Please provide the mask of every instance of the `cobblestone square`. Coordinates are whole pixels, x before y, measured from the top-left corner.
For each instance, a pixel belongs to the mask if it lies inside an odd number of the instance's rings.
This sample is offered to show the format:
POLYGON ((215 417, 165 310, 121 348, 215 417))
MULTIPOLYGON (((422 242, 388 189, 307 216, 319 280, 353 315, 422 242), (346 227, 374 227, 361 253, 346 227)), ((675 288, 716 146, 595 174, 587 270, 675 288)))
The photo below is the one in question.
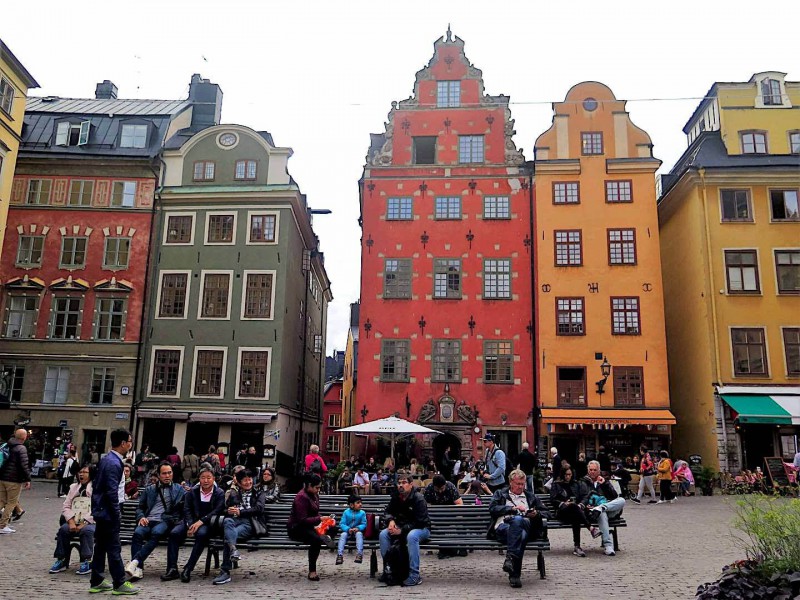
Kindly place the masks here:
MULTIPOLYGON (((234 571, 232 583, 216 588, 209 578, 203 578, 200 564, 190 585, 175 581, 164 584, 157 578, 164 572, 166 549, 161 546, 148 560, 140 597, 170 599, 231 597, 272 598, 324 597, 328 600, 350 598, 395 598, 402 593, 405 597, 462 599, 503 597, 577 599, 692 598, 697 584, 715 579, 723 565, 743 557, 730 536, 736 498, 716 496, 679 499, 674 505, 627 505, 624 514, 630 526, 620 530, 621 551, 614 557, 604 557, 598 543, 584 533, 583 542, 588 556, 583 559, 572 556, 571 534, 567 529, 550 532, 552 551, 546 554, 547 578, 541 581, 535 569, 535 557, 529 557, 523 570, 523 589, 509 589, 505 574, 501 572, 502 557, 491 551, 474 552, 467 557, 438 560, 434 554, 422 556, 423 585, 407 589, 387 588, 368 578, 368 559, 361 565, 353 564, 354 555, 346 556, 344 566, 334 567, 335 554, 323 553, 318 566, 322 581, 315 584, 306 580, 306 555, 304 551, 264 551, 244 554, 240 569, 234 571)), ((65 573, 49 575, 61 504, 54 483, 36 480, 31 491, 23 493, 22 501, 27 513, 15 524, 17 533, 0 537, 0 598, 88 598, 88 578, 74 575, 77 557, 73 554, 73 567, 65 573)), ((123 546, 123 560, 130 558, 129 546, 123 546)), ((181 562, 189 555, 182 551, 181 562)))

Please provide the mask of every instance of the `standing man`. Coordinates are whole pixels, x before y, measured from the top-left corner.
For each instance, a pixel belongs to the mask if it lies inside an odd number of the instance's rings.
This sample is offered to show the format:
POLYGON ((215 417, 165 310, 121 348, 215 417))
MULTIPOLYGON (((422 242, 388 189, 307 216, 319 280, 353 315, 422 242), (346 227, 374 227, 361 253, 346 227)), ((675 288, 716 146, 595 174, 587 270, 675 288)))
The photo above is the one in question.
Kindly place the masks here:
POLYGON ((117 595, 134 595, 142 591, 125 580, 124 565, 121 556, 120 530, 121 514, 120 504, 124 502, 123 456, 132 448, 131 433, 124 429, 118 429, 111 432, 111 449, 100 462, 93 485, 92 502, 92 515, 95 521, 95 541, 89 593, 113 591, 117 595), (113 584, 104 578, 106 555, 113 584))
POLYGON ((488 432, 483 439, 485 452, 484 457, 484 462, 486 471, 483 476, 489 488, 493 492, 504 487, 505 481, 506 458, 505 453, 495 444, 495 436, 488 432))
POLYGON ((553 481, 560 479, 560 475, 562 467, 562 458, 558 452, 558 448, 552 446, 550 450, 552 462, 552 477, 553 481))
POLYGON ((4 509, 0 521, 0 534, 6 534, 15 533, 15 530, 8 526, 14 507, 18 506, 21 489, 31 489, 31 477, 27 450, 24 445, 29 433, 23 428, 19 428, 15 432, 13 437, 7 442, 7 448, 3 449, 8 454, 0 470, 0 510, 4 509))
POLYGON ((518 456, 518 468, 524 472, 526 476, 526 490, 532 493, 534 492, 533 479, 533 473, 537 463, 536 457, 529 451, 529 442, 524 442, 522 445, 522 450, 518 456))
POLYGON ((600 462, 593 460, 587 464, 588 475, 583 480, 588 486, 589 492, 586 497, 577 499, 578 503, 590 507, 590 519, 596 519, 602 536, 602 542, 604 549, 604 554, 608 556, 615 556, 613 541, 609 531, 609 519, 618 516, 624 508, 625 500, 619 496, 611 485, 601 474, 600 462))

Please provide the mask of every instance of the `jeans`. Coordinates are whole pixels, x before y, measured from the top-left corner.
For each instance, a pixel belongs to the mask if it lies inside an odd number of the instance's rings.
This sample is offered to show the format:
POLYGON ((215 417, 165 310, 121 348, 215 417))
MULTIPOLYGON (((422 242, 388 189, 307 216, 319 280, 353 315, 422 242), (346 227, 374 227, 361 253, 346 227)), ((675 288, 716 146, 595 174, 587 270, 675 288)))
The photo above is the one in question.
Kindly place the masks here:
MULTIPOLYGON (((342 555, 350 534, 346 531, 340 533, 338 545, 338 554, 342 555)), ((363 534, 360 530, 355 533, 356 546, 358 554, 363 554, 364 541, 363 534)))
POLYGON ((570 503, 557 510, 557 516, 560 521, 572 524, 573 540, 574 546, 580 547, 581 543, 581 527, 589 528, 591 525, 585 513, 577 503, 570 503))
MULTIPOLYGON (((179 550, 181 546, 186 540, 188 528, 185 523, 180 523, 172 529, 169 535, 167 555, 167 571, 174 568, 177 570, 179 550)), ((196 565, 203 551, 208 545, 211 534, 211 528, 206 525, 201 525, 194 534, 194 542, 189 559, 184 566, 184 570, 191 572, 196 565)))
POLYGON ((158 545, 158 542, 169 534, 171 528, 171 524, 165 521, 155 522, 150 521, 147 526, 137 525, 133 534, 131 542, 131 558, 137 560, 140 568, 144 568, 144 563, 146 559, 158 545), (143 542, 147 539, 146 543, 143 542))
MULTIPOLYGON (((80 543, 80 561, 88 560, 92 557, 94 542, 95 528, 95 524, 87 524, 78 532, 80 543)), ((59 529, 56 537, 57 541, 54 556, 56 558, 66 560, 69 558, 71 548, 70 543, 72 535, 69 528, 69 524, 65 523, 59 529)))
POLYGON ((495 531, 497 540, 507 545, 508 555, 516 558, 514 575, 519 576, 524 555, 528 539, 540 534, 543 530, 541 515, 534 521, 521 515, 513 516, 509 523, 504 522, 499 525, 495 531))
POLYGON ((108 555, 108 567, 115 588, 121 586, 125 580, 125 574, 123 562, 121 556, 120 529, 120 522, 118 518, 113 520, 96 519, 94 541, 95 539, 90 585, 95 586, 104 580, 105 562, 108 555))
POLYGON ((226 517, 223 522, 224 536, 225 543, 223 553, 223 560, 221 569, 228 572, 232 569, 231 554, 238 540, 245 540, 253 535, 253 528, 249 518, 241 519, 233 517, 226 517))
POLYGON ((534 493, 534 479, 533 475, 530 475, 526 476, 526 490, 530 492, 530 493, 534 493))
MULTIPOLYGON (((420 543, 427 542, 430 538, 430 531, 427 527, 422 529, 412 529, 407 536, 406 541, 409 557, 409 566, 410 576, 419 576, 420 562, 420 543)), ((390 536, 388 529, 383 529, 380 533, 379 539, 381 554, 384 558, 392 543, 392 536, 390 536)))
POLYGON ((651 495, 651 499, 655 500, 656 498, 655 490, 653 484, 653 478, 652 474, 647 476, 641 476, 639 483, 638 492, 636 498, 640 501, 644 495, 645 487, 646 486, 651 495))
POLYGON ((608 522, 610 518, 617 516, 622 510, 625 504, 625 500, 619 497, 610 501, 603 505, 606 509, 605 511, 592 511, 598 513, 598 528, 600 529, 602 536, 602 543, 604 547, 611 546, 613 549, 613 541, 610 534, 608 522))
POLYGON ((0 509, 6 508, 0 517, 0 529, 7 527, 14 508, 18 503, 23 484, 14 482, 0 481, 0 509))

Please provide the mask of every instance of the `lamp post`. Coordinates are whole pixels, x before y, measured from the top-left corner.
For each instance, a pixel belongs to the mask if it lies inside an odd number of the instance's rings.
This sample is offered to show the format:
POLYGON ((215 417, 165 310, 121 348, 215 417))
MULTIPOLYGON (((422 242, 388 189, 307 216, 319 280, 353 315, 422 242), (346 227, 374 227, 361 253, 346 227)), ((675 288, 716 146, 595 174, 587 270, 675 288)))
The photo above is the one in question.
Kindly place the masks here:
POLYGON ((604 387, 611 373, 612 365, 608 362, 607 357, 604 356, 603 361, 600 366, 601 370, 602 378, 596 382, 597 389, 597 393, 601 396, 604 392, 605 394, 604 387))

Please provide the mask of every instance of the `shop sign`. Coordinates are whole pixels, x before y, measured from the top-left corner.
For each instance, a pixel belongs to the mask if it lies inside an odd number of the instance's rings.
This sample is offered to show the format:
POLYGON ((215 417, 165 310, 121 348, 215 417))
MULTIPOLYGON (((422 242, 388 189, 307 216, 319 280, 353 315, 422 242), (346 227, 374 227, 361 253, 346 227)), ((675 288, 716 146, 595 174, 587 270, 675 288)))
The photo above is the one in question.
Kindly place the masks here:
POLYGON ((68 421, 66 420, 60 420, 58 426, 62 428, 66 428, 68 425, 68 421))
POLYGON ((116 413, 115 414, 115 419, 118 420, 125 420, 129 418, 129 417, 128 413, 122 412, 118 412, 116 413))

